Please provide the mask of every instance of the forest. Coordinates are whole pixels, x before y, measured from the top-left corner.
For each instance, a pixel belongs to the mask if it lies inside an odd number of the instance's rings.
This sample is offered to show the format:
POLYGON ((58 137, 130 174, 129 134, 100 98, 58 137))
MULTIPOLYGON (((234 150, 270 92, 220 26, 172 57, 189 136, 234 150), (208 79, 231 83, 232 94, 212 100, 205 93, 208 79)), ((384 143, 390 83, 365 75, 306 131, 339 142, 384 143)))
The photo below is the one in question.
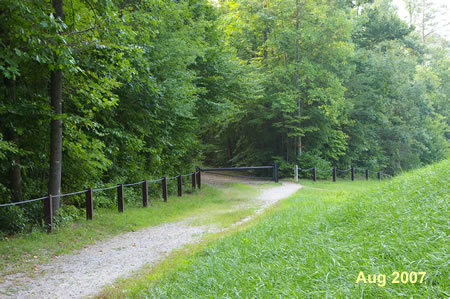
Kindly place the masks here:
MULTIPOLYGON (((410 0, 410 22, 400 20, 390 0, 51 0, 2 0, 0 4, 0 75, 0 204, 20 201, 93 187, 141 180, 192 171, 198 165, 222 166, 269 165, 278 161, 282 175, 290 177, 294 165, 301 167, 363 167, 395 175, 448 157, 450 72, 449 41, 434 31, 436 12, 427 1, 410 0)), ((21 206, 3 207, 0 216, 0 234, 18 233, 42 222, 41 203, 21 206)), ((60 208, 60 214, 68 216, 83 205, 75 199, 60 208)), ((97 205, 109 205, 108 201, 98 201, 97 205)))

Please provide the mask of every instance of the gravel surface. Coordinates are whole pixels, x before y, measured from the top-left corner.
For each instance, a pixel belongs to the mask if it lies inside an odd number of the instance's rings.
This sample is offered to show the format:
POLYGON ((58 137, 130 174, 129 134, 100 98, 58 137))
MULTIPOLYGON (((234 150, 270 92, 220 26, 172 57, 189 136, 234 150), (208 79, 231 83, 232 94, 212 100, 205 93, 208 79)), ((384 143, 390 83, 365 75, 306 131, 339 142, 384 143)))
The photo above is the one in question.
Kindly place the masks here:
MULTIPOLYGON (((106 286, 112 283, 118 278, 128 276, 146 264, 155 264, 165 257, 174 249, 182 248, 184 245, 201 240, 203 234, 218 231, 215 227, 189 225, 187 221, 163 224, 134 232, 126 233, 100 243, 88 246, 73 254, 56 257, 48 264, 39 266, 39 275, 35 278, 31 278, 25 274, 19 273, 6 276, 0 284, 0 298, 79 298, 93 296, 106 286)), ((282 185, 265 190, 260 194, 256 213, 260 213, 267 207, 297 191, 302 186, 292 183, 282 183, 282 185)), ((246 218, 235 224, 235 226, 251 219, 254 215, 246 218)))

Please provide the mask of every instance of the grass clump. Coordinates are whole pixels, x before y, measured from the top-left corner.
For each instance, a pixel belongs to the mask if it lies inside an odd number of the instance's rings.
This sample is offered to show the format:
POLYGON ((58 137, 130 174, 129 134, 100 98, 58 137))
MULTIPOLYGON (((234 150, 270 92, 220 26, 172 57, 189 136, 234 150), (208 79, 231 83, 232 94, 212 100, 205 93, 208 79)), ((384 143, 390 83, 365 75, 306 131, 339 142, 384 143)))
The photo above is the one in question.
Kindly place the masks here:
POLYGON ((375 297, 382 298, 404 296, 437 298, 450 296, 448 267, 449 255, 448 223, 449 173, 450 165, 449 160, 417 171, 403 175, 386 183, 346 182, 308 182, 305 188, 278 206, 277 210, 249 229, 213 243, 176 266, 174 270, 168 270, 162 278, 143 280, 121 293, 120 297, 186 298, 245 297, 269 298, 278 297, 320 298, 325 297, 375 297), (394 283, 393 272, 427 272, 422 283, 394 283), (380 280, 375 283, 356 282, 361 271, 365 276, 376 275, 380 280), (386 281, 384 286, 379 275, 385 275, 386 281))

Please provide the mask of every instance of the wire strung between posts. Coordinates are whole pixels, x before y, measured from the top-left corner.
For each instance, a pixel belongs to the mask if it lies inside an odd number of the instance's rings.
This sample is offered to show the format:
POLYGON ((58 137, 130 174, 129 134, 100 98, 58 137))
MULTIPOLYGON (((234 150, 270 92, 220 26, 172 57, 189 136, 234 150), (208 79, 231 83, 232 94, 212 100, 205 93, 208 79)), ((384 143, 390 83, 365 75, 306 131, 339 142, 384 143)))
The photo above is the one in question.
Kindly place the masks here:
POLYGON ((171 177, 167 177, 166 180, 170 180, 178 178, 178 176, 175 176, 171 177))
POLYGON ((297 170, 302 171, 310 171, 314 169, 315 168, 303 169, 300 168, 297 170))
POLYGON ((94 191, 104 191, 117 188, 117 185, 109 187, 101 188, 91 189, 94 191))
POLYGON ((150 180, 147 182, 151 183, 156 182, 160 182, 164 179, 162 178, 158 179, 150 180))
POLYGON ((193 173, 181 175, 181 177, 186 177, 191 176, 196 173, 194 171, 193 173))
POLYGON ((316 170, 317 173, 325 173, 330 172, 333 170, 331 169, 327 170, 316 170))
POLYGON ((69 196, 85 193, 89 190, 86 190, 88 189, 76 192, 69 193, 58 195, 52 195, 52 197, 58 198, 62 198, 68 196, 69 196))
MULTIPOLYGON (((382 175, 386 176, 390 178, 391 176, 390 175, 383 172, 379 172, 381 176, 382 175)), ((368 169, 368 172, 371 173, 379 173, 377 171, 373 171, 368 169)))
POLYGON ((44 197, 38 198, 24 201, 11 203, 5 204, 0 204, 0 207, 11 206, 18 205, 26 203, 38 201, 48 198, 48 196, 46 196, 44 197))
POLYGON ((126 187, 138 185, 143 183, 145 181, 139 181, 141 182, 133 183, 125 184, 122 186, 126 187))
POLYGON ((248 176, 235 175, 229 174, 225 174, 209 171, 207 172, 212 174, 226 176, 232 177, 247 178, 257 179, 266 180, 271 180, 274 178, 270 177, 264 177, 248 176))
POLYGON ((342 172, 347 172, 351 170, 351 168, 343 170, 339 169, 336 169, 337 171, 342 172))

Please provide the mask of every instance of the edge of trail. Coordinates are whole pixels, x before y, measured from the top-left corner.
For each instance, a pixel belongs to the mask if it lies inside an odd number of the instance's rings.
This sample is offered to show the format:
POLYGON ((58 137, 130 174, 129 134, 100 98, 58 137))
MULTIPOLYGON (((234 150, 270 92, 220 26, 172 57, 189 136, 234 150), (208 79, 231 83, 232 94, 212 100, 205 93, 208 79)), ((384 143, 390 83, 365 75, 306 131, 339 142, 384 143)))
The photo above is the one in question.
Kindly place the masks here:
POLYGON ((252 215, 245 218, 224 229, 219 229, 213 226, 193 226, 186 220, 162 224, 150 227, 134 232, 129 232, 116 236, 111 239, 88 246, 74 253, 56 257, 49 263, 39 266, 39 276, 30 279, 29 274, 17 273, 5 276, 0 284, 0 298, 80 298, 97 294, 105 287, 112 284, 115 280, 129 276, 145 265, 153 265, 158 263, 173 250, 181 248, 188 244, 201 241, 204 234, 223 231, 248 221, 275 203, 290 196, 303 187, 297 183, 283 182, 279 186, 264 188, 254 203, 257 203, 256 210, 252 215))

